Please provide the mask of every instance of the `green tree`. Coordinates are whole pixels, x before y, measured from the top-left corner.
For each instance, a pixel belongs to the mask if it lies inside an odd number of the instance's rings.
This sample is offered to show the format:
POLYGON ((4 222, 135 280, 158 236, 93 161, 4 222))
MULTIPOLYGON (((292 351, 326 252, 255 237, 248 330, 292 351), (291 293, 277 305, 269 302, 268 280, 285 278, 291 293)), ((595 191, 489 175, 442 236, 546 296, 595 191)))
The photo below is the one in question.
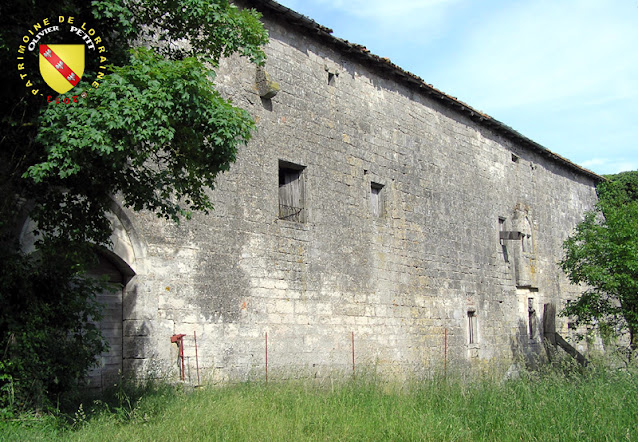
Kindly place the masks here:
MULTIPOLYGON (((235 160, 237 147, 249 141, 255 124, 247 112, 234 106, 214 89, 215 69, 222 57, 238 54, 260 64, 266 59, 262 47, 268 40, 257 11, 237 8, 224 0, 145 0, 81 1, 7 0, 0 5, 0 14, 6 24, 0 30, 0 54, 4 66, 15 66, 15 52, 28 28, 43 18, 62 15, 92 18, 108 49, 109 73, 96 90, 84 79, 71 92, 59 96, 61 102, 82 90, 89 91, 87 98, 63 106, 28 93, 15 70, 2 69, 0 75, 3 86, 0 149, 0 243, 3 247, 3 258, 0 262, 0 391, 0 408, 9 402, 9 391, 21 391, 23 402, 40 405, 79 384, 104 345, 90 319, 100 318, 94 295, 105 286, 83 276, 92 265, 95 246, 107 246, 112 229, 106 215, 116 194, 132 210, 148 210, 176 222, 196 211, 207 212, 213 208, 207 193, 219 173, 227 170, 235 160), (28 216, 37 226, 37 253, 25 256, 16 240, 17 232, 28 216)), ((90 78, 98 66, 87 65, 83 78, 90 78)))
POLYGON ((631 350, 637 350, 638 340, 638 172, 627 172, 607 177, 608 181, 600 183, 597 187, 599 200, 594 211, 586 213, 585 218, 576 228, 575 233, 564 242, 565 257, 561 262, 562 269, 574 284, 583 284, 585 290, 578 300, 569 304, 562 313, 566 316, 574 317, 577 325, 587 325, 599 331, 604 336, 617 336, 628 332, 631 350))

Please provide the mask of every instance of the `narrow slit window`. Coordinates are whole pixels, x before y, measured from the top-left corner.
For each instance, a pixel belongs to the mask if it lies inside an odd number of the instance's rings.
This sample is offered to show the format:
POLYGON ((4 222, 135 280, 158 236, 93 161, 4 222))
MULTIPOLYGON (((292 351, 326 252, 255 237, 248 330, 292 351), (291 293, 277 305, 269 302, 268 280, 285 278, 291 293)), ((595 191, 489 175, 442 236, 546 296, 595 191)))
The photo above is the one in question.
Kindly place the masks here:
POLYGON ((373 216, 378 217, 382 216, 383 212, 383 194, 382 190, 384 185, 372 182, 370 190, 370 205, 373 216))
POLYGON ((502 250, 504 260, 506 263, 509 262, 509 258, 505 240, 501 238, 501 232, 505 232, 505 226, 506 218, 502 217, 499 217, 498 220, 499 236, 499 240, 502 250))
POLYGON ((534 298, 528 298, 528 330, 530 339, 534 339, 536 331, 535 328, 536 316, 536 312, 534 306, 534 298))
POLYGON ((472 309, 467 311, 468 321, 468 335, 469 339, 468 340, 469 344, 475 344, 478 342, 477 327, 477 319, 475 310, 472 309))
POLYGON ((304 176, 304 167, 294 164, 280 161, 279 166, 279 218, 286 220, 303 223, 306 221, 305 195, 304 176))
POLYGON ((331 72, 328 72, 328 85, 333 86, 337 85, 336 84, 336 74, 331 72))

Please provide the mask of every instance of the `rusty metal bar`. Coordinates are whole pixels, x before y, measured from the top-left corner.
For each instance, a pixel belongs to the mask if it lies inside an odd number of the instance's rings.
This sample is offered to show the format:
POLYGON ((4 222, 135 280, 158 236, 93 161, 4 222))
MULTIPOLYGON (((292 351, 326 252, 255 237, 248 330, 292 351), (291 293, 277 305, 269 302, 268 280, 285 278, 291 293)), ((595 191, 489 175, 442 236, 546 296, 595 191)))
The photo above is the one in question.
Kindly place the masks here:
POLYGON ((179 334, 171 336, 171 342, 173 343, 177 343, 179 347, 179 350, 178 357, 181 358, 181 373, 182 381, 185 381, 185 372, 184 351, 183 338, 186 334, 179 334))
POLYGON ((354 333, 353 331, 351 336, 352 344, 352 363, 353 377, 355 373, 355 350, 354 337, 354 333))
POLYGON ((265 381, 267 384, 268 380, 268 334, 266 331, 265 336, 265 381))
POLYGON ((448 332, 446 327, 444 330, 444 371, 446 375, 447 373, 447 336, 448 332))
POLYGON ((194 339, 196 358, 196 366, 198 383, 198 387, 200 387, 200 377, 198 359, 198 349, 197 344, 196 331, 194 331, 194 339))
POLYGON ((502 240, 518 240, 522 238, 522 233, 518 231, 500 231, 499 234, 499 238, 502 240))

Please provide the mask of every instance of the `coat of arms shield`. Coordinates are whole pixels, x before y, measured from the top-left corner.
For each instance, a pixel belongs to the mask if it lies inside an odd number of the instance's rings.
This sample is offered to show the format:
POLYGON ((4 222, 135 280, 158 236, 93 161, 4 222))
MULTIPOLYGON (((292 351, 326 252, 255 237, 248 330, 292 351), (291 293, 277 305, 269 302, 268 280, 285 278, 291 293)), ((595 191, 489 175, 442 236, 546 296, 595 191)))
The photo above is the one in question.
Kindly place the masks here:
POLYGON ((39 62, 40 72, 44 80, 52 89, 61 94, 67 92, 77 85, 81 78, 85 67, 85 45, 81 44, 54 44, 48 45, 44 44, 39 46, 39 62))

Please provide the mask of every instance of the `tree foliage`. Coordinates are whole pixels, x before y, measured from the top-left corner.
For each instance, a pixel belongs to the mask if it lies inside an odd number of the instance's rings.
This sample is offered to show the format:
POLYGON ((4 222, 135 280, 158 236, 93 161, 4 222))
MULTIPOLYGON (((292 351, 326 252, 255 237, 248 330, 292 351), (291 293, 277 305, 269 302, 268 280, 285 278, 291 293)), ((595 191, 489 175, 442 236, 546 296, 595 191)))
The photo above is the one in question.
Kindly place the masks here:
POLYGON ((585 218, 576 228, 576 232, 564 242, 565 256, 561 263, 562 268, 571 281, 584 286, 585 290, 578 300, 569 304, 562 314, 574 317, 578 325, 583 324, 597 329, 605 335, 617 336, 623 333, 628 333, 632 349, 636 349, 638 328, 638 172, 626 172, 609 178, 597 186, 599 200, 594 211, 586 213, 585 218))
MULTIPOLYGON (((47 159, 30 167, 25 175, 37 182, 66 182, 71 179, 83 183, 81 190, 87 200, 95 200, 100 195, 121 194, 124 204, 137 210, 149 209, 176 221, 189 210, 206 211, 212 207, 206 193, 206 188, 212 188, 218 172, 228 170, 236 155, 237 144, 248 142, 254 123, 245 110, 234 107, 210 87, 212 72, 193 56, 177 61, 167 59, 146 48, 137 48, 131 51, 129 64, 114 68, 107 81, 71 111, 61 106, 50 106, 43 112, 36 141, 46 147, 47 159)), ((54 226, 67 225, 61 220, 55 220, 54 226)))
POLYGON ((109 73, 96 90, 86 80, 97 67, 88 63, 82 81, 59 100, 88 90, 88 97, 65 105, 28 94, 14 69, 0 70, 0 80, 5 86, 0 101, 2 111, 0 143, 0 243, 4 247, 0 270, 0 348, 3 352, 0 367, 0 407, 7 402, 7 390, 21 390, 24 401, 51 399, 77 385, 104 346, 91 320, 99 316, 94 296, 104 286, 83 276, 91 266, 94 246, 108 246, 111 226, 107 216, 114 194, 131 210, 151 210, 159 216, 178 221, 196 211, 207 212, 213 208, 206 189, 212 188, 218 173, 228 170, 235 159, 238 146, 249 141, 255 124, 247 112, 232 105, 214 89, 215 70, 221 58, 235 54, 248 57, 253 63, 262 63, 267 35, 256 11, 234 7, 225 0, 117 0, 84 2, 77 0, 7 0, 0 4, 0 13, 6 24, 0 30, 0 54, 5 66, 15 66, 15 52, 27 29, 44 17, 75 16, 93 20, 108 49, 109 73), (28 217, 37 224, 39 252, 24 256, 17 240, 19 229, 28 217))
POLYGON ((102 281, 83 277, 57 252, 53 258, 49 253, 40 253, 37 257, 17 255, 3 264, 0 279, 2 287, 2 313, 0 317, 0 329, 3 333, 2 358, 0 368, 0 379, 4 378, 0 400, 0 407, 22 408, 41 407, 47 403, 49 399, 73 394, 87 373, 87 368, 94 365, 96 355, 106 349, 94 320, 100 320, 101 307, 96 301, 95 294, 106 288, 102 281), (29 278, 23 277, 27 271, 29 278))

